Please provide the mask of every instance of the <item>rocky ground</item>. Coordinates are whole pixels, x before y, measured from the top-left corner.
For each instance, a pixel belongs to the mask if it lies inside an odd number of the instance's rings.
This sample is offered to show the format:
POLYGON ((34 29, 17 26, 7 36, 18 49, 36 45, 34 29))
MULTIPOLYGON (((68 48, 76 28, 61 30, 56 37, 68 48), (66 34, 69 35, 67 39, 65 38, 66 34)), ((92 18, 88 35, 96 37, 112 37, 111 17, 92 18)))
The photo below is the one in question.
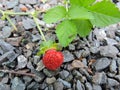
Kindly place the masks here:
MULTIPOLYGON (((63 53, 65 58, 64 57, 64 62, 62 66, 57 70, 55 71, 51 71, 45 68, 43 65, 41 60, 42 56, 36 56, 37 51, 39 50, 39 46, 42 41, 41 36, 36 28, 36 26, 30 16, 20 16, 16 15, 18 16, 11 16, 11 18, 15 25, 17 26, 18 30, 17 32, 12 32, 13 28, 11 26, 8 22, 9 21, 4 21, 0 20, 0 90, 120 90, 120 25, 119 23, 114 25, 109 26, 101 29, 95 28, 90 34, 87 38, 82 38, 78 37, 67 47, 62 50, 63 53)), ((16 12, 20 12, 22 7, 26 7, 28 12, 36 9, 38 10, 40 9, 45 10, 51 7, 56 5, 61 4, 61 2, 57 0, 48 0, 48 2, 44 3, 43 4, 43 0, 0 0, 0 8, 4 10, 12 10, 16 12)), ((55 28, 55 24, 45 24, 45 23, 42 19, 44 14, 40 14, 39 17, 39 24, 41 25, 45 35, 48 40, 58 41, 54 32, 55 28)), ((116 5, 120 5, 118 1, 116 5)))

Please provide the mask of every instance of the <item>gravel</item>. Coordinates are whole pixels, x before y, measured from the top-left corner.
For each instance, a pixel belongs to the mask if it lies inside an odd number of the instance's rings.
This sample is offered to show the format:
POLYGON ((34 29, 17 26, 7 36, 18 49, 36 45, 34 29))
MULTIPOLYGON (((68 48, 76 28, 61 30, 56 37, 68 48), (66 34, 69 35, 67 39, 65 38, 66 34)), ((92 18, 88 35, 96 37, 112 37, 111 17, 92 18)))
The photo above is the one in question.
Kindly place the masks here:
MULTIPOLYGON (((112 25, 102 28, 94 28, 86 38, 84 38, 77 36, 73 42, 66 47, 61 50, 64 56, 64 61, 62 65, 57 70, 53 71, 49 70, 43 65, 42 58, 43 55, 37 56, 36 55, 40 47, 40 44, 44 41, 36 26, 31 16, 15 15, 10 15, 9 17, 19 30, 17 31, 13 31, 13 28, 10 23, 6 20, 0 20, 0 90, 119 90, 120 88, 120 23, 112 25)), ((7 0, 0 0, 0 9, 5 10, 10 10, 16 12, 24 12, 20 9, 25 6, 28 10, 26 11, 29 12, 36 10, 41 10, 45 11, 54 6, 59 5, 63 5, 63 1, 59 0, 7 0)), ((59 42, 56 35, 55 30, 56 24, 46 24, 43 19, 44 15, 44 11, 38 15, 37 23, 38 22, 47 40, 51 40, 55 42, 59 42)))

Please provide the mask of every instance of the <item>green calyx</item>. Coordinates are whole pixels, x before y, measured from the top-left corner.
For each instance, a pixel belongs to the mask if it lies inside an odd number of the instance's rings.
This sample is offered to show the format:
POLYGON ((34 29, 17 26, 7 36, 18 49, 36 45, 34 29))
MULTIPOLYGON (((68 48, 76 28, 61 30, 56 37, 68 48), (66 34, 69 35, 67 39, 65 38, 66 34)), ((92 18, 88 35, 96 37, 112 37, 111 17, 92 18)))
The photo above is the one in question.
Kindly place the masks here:
POLYGON ((40 48, 37 54, 37 56, 41 56, 40 55, 45 53, 47 50, 52 49, 61 50, 63 48, 58 44, 60 43, 56 43, 50 40, 49 41, 45 41, 41 43, 40 48))

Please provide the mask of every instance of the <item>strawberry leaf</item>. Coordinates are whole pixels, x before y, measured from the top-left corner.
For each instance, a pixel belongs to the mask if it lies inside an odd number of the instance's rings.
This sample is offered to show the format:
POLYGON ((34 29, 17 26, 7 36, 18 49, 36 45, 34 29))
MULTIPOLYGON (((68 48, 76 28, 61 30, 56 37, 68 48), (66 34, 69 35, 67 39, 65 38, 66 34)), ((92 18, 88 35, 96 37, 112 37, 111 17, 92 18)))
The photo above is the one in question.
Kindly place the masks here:
POLYGON ((75 38, 77 34, 77 30, 76 25, 69 20, 64 20, 63 22, 59 24, 56 28, 56 33, 60 43, 63 47, 65 47, 70 44, 68 43, 72 43, 70 42, 75 38))
POLYGON ((108 25, 120 22, 120 13, 119 9, 115 6, 116 5, 109 0, 104 0, 100 2, 99 2, 88 8, 93 14, 93 15, 95 19, 92 19, 91 22, 94 26, 100 27, 104 27, 108 25))
POLYGON ((70 19, 93 19, 94 18, 91 12, 89 12, 89 10, 83 7, 79 6, 71 6, 68 11, 68 15, 70 19))
POLYGON ((87 7, 93 4, 96 0, 70 0, 70 4, 73 5, 75 5, 87 7))
POLYGON ((77 28, 77 31, 80 37, 84 37, 88 35, 90 33, 92 26, 92 25, 89 20, 71 20, 76 24, 77 28))
POLYGON ((47 11, 44 17, 44 21, 47 23, 53 23, 58 21, 64 18, 65 18, 66 14, 66 9, 62 6, 58 6, 53 8, 52 8, 47 11))

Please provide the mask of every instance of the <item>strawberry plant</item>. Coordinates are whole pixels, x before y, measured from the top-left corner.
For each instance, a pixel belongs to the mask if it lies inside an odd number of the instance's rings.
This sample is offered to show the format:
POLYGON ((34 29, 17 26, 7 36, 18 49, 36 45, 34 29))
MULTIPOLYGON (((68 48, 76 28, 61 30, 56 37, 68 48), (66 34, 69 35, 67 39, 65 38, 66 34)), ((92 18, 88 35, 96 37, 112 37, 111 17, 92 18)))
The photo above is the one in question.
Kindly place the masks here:
POLYGON ((44 16, 44 21, 47 23, 55 23, 55 22, 59 23, 56 27, 56 31, 55 31, 59 41, 62 46, 65 47, 69 45, 73 40, 74 39, 75 39, 77 34, 81 37, 86 37, 90 32, 92 28, 97 27, 103 27, 107 26, 111 24, 118 23, 120 20, 120 12, 119 10, 113 2, 110 1, 112 0, 99 0, 101 1, 95 0, 70 0, 70 2, 66 1, 66 7, 64 6, 57 6, 48 10, 44 16))

